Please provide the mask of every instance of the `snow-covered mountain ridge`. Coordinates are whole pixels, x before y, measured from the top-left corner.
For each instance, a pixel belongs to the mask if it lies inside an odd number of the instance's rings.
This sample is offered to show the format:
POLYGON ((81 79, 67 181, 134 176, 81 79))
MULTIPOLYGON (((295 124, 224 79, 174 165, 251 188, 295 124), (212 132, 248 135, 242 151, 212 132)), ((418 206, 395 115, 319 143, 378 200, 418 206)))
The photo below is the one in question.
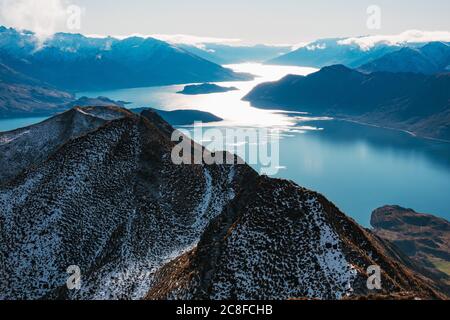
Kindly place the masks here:
MULTIPOLYGON (((14 155, 39 153, 37 158, 14 168, 0 188, 0 299, 133 299, 198 298, 281 299, 306 297, 311 298, 337 299, 371 294, 366 287, 367 267, 376 264, 383 269, 383 294, 410 292, 417 297, 432 298, 442 297, 426 280, 413 274, 404 264, 393 248, 360 227, 320 195, 289 182, 260 176, 247 165, 174 165, 170 156, 174 143, 170 139, 172 128, 155 113, 147 112, 143 117, 115 107, 77 108, 30 128, 2 134, 0 147, 10 144, 8 153, 14 155), (67 266, 79 265, 82 277, 81 290, 67 290, 67 266), (45 130, 45 135, 25 139, 28 130, 45 130)), ((2 165, 12 165, 18 157, 1 158, 2 165)))

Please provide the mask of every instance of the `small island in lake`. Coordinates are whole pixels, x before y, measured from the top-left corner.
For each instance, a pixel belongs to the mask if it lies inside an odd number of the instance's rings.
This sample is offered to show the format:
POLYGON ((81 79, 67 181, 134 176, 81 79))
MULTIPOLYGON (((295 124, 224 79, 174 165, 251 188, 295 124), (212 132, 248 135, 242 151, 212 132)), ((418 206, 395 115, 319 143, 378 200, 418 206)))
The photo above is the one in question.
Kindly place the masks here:
POLYGON ((207 112, 195 110, 182 110, 166 111, 150 108, 139 108, 135 109, 130 109, 135 113, 141 114, 141 113, 145 116, 144 112, 154 112, 171 125, 176 126, 191 125, 197 122, 209 123, 222 121, 223 119, 214 115, 214 114, 207 112))
POLYGON ((202 83, 204 84, 196 85, 189 85, 185 86, 183 90, 176 93, 190 95, 208 94, 215 93, 221 93, 230 91, 239 90, 235 87, 223 87, 215 84, 207 83, 202 83))

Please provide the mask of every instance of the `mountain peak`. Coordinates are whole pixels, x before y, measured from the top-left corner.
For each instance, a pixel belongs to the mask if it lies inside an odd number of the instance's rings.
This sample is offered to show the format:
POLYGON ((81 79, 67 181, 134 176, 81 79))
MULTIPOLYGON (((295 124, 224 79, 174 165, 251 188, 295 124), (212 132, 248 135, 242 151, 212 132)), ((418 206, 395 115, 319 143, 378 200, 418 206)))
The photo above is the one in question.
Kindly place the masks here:
MULTIPOLYGON (((50 150, 43 161, 33 163, 14 179, 0 185, 0 218, 4 223, 0 236, 5 245, 0 246, 0 256, 5 257, 0 266, 0 299, 117 299, 121 298, 220 299, 270 299, 311 298, 338 299, 348 296, 367 296, 367 267, 376 264, 383 269, 383 293, 411 292, 415 296, 425 298, 441 298, 440 294, 389 254, 393 250, 347 217, 321 195, 298 186, 292 182, 260 176, 247 165, 220 164, 176 165, 170 160, 174 144, 164 129, 170 126, 153 112, 144 112, 144 116, 134 116, 117 107, 75 108, 36 126, 9 133, 1 138, 4 144, 12 146, 9 153, 22 152, 15 142, 28 136, 27 145, 36 152, 40 150, 42 137, 35 134, 40 126, 46 126, 46 147, 66 136, 66 142, 50 150), (83 271, 83 285, 80 291, 66 290, 66 268, 75 264, 83 271), (82 135, 67 135, 74 127, 85 128, 82 135), (118 119, 104 121, 105 114, 117 112, 118 119), (88 125, 92 119, 98 119, 97 125, 88 125)), ((3 167, 15 162, 12 157, 3 167)))
MULTIPOLYGON (((437 76, 418 73, 389 72, 382 69, 384 72, 363 73, 340 65, 334 65, 303 77, 299 76, 260 84, 248 93, 245 99, 258 107, 274 109, 279 108, 286 110, 309 112, 316 115, 347 118, 376 125, 406 130, 420 136, 450 140, 448 127, 449 115, 449 87, 450 74, 446 73, 437 76)), ((400 67, 410 68, 410 60, 404 59, 400 67)))
POLYGON ((333 65, 321 68, 319 71, 306 77, 317 78, 324 78, 329 80, 338 79, 336 78, 343 79, 350 79, 348 80, 357 79, 361 79, 365 76, 361 72, 350 68, 346 66, 341 64, 336 64, 338 65, 333 65))
POLYGON ((352 73, 356 71, 342 64, 336 64, 334 65, 324 67, 320 70, 321 72, 334 73, 352 73))
POLYGON ((78 34, 59 34, 55 37, 47 41, 46 45, 37 51, 35 41, 22 33, 0 32, 0 39, 2 46, 0 60, 15 70, 33 78, 39 79, 58 88, 71 91, 100 91, 104 89, 112 89, 186 83, 244 80, 250 80, 251 76, 237 73, 163 41, 152 38, 130 37, 122 40, 114 39, 89 38, 78 34))
POLYGON ((327 66, 322 68, 322 70, 330 70, 347 71, 351 71, 352 69, 342 64, 335 64, 333 65, 327 66))
POLYGON ((98 107, 76 107, 69 110, 40 123, 23 128, 8 132, 0 132, 0 153, 2 156, 0 159, 0 165, 3 169, 0 173, 0 184, 6 182, 32 166, 38 165, 63 145, 71 140, 84 135, 100 127, 109 121, 125 117, 135 117, 135 115, 125 109, 113 106, 100 106, 98 107))
POLYGON ((448 44, 440 41, 433 41, 435 42, 430 42, 421 48, 434 48, 445 49, 449 49, 450 47, 448 44))
POLYGON ((450 62, 450 46, 442 42, 430 42, 422 47, 416 48, 405 47, 397 51, 387 54, 364 65, 359 67, 359 69, 368 72, 384 71, 385 72, 407 72, 429 74, 439 73, 445 71, 450 62))

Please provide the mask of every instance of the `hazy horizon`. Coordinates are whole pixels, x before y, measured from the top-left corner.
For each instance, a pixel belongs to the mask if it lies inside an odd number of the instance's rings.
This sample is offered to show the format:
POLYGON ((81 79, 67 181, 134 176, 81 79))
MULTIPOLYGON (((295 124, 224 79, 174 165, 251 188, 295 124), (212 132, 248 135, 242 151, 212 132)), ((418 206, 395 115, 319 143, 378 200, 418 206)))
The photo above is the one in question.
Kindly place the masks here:
POLYGON ((450 31, 450 20, 446 18, 450 9, 450 1, 436 0, 426 2, 401 0, 394 3, 386 0, 373 1, 349 0, 344 3, 324 0, 307 3, 291 0, 282 0, 275 2, 266 0, 260 1, 251 0, 245 1, 230 0, 222 3, 200 0, 187 2, 180 0, 161 1, 157 0, 151 1, 138 0, 109 2, 102 0, 0 0, 1 7, 0 24, 21 29, 27 29, 46 35, 53 32, 72 32, 86 35, 121 36, 137 34, 156 36, 163 39, 198 42, 200 37, 206 42, 218 42, 248 44, 279 44, 294 45, 322 38, 363 36, 368 35, 394 35, 410 30, 435 31, 450 31), (72 4, 81 9, 79 28, 72 30, 67 27, 65 16, 67 9, 72 4), (380 28, 368 28, 367 21, 370 15, 366 10, 372 5, 376 5, 380 10, 380 28))

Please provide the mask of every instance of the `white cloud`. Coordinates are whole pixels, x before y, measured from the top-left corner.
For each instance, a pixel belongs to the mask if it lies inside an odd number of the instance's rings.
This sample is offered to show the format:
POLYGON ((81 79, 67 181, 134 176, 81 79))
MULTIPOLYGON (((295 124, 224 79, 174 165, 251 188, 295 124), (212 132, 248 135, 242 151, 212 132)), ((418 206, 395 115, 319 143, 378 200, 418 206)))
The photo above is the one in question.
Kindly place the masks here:
MULTIPOLYGON (((110 37, 121 40, 131 37, 152 38, 157 39, 174 44, 186 44, 195 46, 201 49, 205 49, 205 44, 213 43, 228 44, 237 44, 241 42, 241 39, 229 38, 205 37, 191 35, 179 34, 170 35, 168 34, 147 34, 133 33, 135 34, 123 35, 113 35, 110 37)), ((109 36, 94 34, 89 34, 91 35, 86 35, 87 37, 96 38, 105 38, 109 36)))
POLYGON ((227 38, 207 37, 179 34, 170 35, 168 34, 149 34, 133 33, 135 34, 104 36, 106 35, 92 34, 86 35, 86 37, 95 38, 104 38, 111 37, 116 39, 121 40, 131 37, 152 38, 167 42, 175 45, 180 44, 185 44, 194 46, 202 50, 209 52, 214 52, 214 50, 209 49, 205 46, 212 43, 219 44, 235 45, 239 46, 241 41, 240 39, 227 38))
POLYGON ((63 22, 66 17, 66 2, 62 0, 0 0, 0 14, 3 20, 11 27, 21 30, 29 30, 34 32, 40 43, 41 43, 54 34, 59 23, 63 22))
MULTIPOLYGON (((307 46, 312 42, 301 42, 291 46, 291 50, 294 51, 307 46)), ((290 45, 285 45, 288 46, 290 45)))
MULTIPOLYGON (((237 47, 251 47, 256 44, 245 44, 242 39, 234 38, 205 37, 192 35, 180 34, 150 34, 132 33, 134 34, 122 35, 112 35, 110 36, 98 34, 87 34, 86 37, 95 38, 106 38, 110 37, 115 39, 122 40, 130 37, 153 38, 176 45, 181 44, 191 45, 208 52, 215 52, 214 50, 207 47, 208 44, 220 44, 237 47)), ((271 47, 286 47, 292 50, 305 46, 310 42, 304 42, 296 45, 288 44, 262 44, 271 47)))
POLYGON ((175 44, 188 44, 195 45, 212 43, 229 44, 237 43, 241 42, 241 39, 231 38, 204 37, 198 36, 179 34, 171 35, 159 34, 155 34, 151 37, 158 39, 169 42, 175 44))
POLYGON ((450 42, 450 32, 446 31, 427 31, 413 30, 409 30, 402 33, 395 35, 378 35, 359 37, 355 37, 342 40, 337 43, 344 45, 350 45, 352 44, 359 45, 361 49, 368 50, 378 44, 397 45, 408 43, 424 43, 428 42, 437 41, 450 42))

